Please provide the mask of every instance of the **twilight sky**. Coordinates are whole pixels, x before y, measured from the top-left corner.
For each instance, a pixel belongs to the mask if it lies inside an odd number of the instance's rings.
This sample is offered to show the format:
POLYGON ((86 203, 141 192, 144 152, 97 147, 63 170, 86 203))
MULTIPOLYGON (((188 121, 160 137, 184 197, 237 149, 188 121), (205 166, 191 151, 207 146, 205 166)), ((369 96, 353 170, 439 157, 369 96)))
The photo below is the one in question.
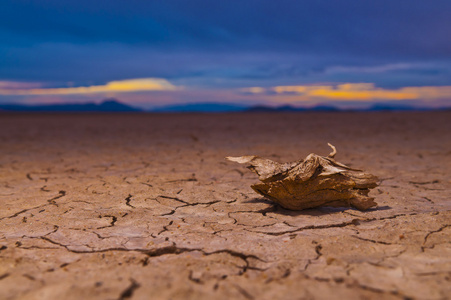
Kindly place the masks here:
POLYGON ((451 0, 380 0, 376 1, 346 0, 169 0, 160 1, 140 0, 2 0, 0 14, 0 103, 98 102, 107 97, 114 97, 124 102, 147 108, 180 103, 211 102, 278 105, 289 104, 303 106, 324 103, 346 106, 368 105, 373 102, 401 102, 424 106, 451 106, 451 0))

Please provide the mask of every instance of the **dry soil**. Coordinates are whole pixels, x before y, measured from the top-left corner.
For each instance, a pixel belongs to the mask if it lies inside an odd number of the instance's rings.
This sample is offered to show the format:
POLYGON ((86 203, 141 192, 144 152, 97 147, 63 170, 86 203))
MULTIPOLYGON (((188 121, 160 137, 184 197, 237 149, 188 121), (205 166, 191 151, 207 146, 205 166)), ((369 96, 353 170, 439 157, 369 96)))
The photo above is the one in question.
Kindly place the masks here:
POLYGON ((0 299, 382 299, 445 299, 451 296, 451 112, 376 113, 169 114, 0 114, 0 299), (378 176, 382 183, 370 193, 376 198, 377 208, 366 211, 343 208, 326 208, 297 211, 286 210, 255 194, 249 186, 258 181, 257 176, 240 165, 226 161, 223 157, 254 154, 282 162, 300 159, 311 153, 326 155, 330 152, 327 141, 338 148, 337 160, 378 176))

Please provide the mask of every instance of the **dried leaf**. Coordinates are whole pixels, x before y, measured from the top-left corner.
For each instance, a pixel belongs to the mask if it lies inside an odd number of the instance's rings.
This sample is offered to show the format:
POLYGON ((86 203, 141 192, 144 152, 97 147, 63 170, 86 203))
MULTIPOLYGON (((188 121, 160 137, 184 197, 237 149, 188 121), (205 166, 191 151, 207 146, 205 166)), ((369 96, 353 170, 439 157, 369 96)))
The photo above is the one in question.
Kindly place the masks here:
POLYGON ((378 186, 378 177, 360 170, 354 169, 335 161, 336 149, 333 145, 327 144, 334 150, 326 157, 317 155, 312 153, 307 156, 305 160, 281 164, 277 162, 255 156, 225 157, 229 160, 242 164, 248 164, 248 168, 257 174, 261 182, 251 186, 256 192, 288 209, 299 210, 321 206, 351 206, 361 210, 365 210, 376 205, 373 198, 368 196, 369 190, 378 186))

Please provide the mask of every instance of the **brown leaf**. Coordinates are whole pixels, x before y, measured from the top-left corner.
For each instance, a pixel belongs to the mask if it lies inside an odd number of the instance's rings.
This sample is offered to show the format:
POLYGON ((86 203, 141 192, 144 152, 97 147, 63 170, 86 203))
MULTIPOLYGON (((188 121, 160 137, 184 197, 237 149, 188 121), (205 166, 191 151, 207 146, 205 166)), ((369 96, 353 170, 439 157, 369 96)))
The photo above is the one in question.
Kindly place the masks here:
POLYGON ((378 186, 378 177, 360 170, 354 169, 335 161, 334 157, 337 152, 334 146, 329 144, 333 150, 327 157, 317 155, 312 153, 307 156, 305 160, 282 164, 274 161, 256 156, 226 157, 228 160, 243 164, 248 164, 248 168, 256 173, 262 182, 251 186, 256 192, 288 209, 299 210, 321 206, 352 206, 358 209, 365 210, 376 205, 373 198, 368 196, 369 190, 378 186))

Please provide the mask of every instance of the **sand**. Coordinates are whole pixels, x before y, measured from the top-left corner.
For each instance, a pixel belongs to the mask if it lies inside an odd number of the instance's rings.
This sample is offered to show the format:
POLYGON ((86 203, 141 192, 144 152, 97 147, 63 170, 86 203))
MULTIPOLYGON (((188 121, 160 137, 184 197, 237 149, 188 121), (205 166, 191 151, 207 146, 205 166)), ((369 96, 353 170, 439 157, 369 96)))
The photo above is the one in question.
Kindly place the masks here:
POLYGON ((451 296, 451 112, 368 113, 134 114, 0 114, 0 299, 334 299, 445 299, 451 296), (253 192, 249 185, 258 182, 256 175, 237 164, 226 161, 223 157, 254 154, 282 162, 304 158, 311 152, 326 156, 330 152, 327 141, 338 148, 337 160, 372 173, 381 179, 381 186, 371 191, 379 207, 364 212, 348 208, 326 208, 297 211, 285 210, 253 192))

